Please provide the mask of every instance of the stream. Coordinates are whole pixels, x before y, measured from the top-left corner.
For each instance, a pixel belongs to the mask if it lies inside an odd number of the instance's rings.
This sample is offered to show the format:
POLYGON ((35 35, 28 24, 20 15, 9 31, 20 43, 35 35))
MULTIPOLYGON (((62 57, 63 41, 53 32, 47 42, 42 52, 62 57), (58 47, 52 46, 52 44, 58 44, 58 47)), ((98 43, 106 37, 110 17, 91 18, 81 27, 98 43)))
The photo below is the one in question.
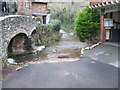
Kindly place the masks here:
POLYGON ((15 58, 15 62, 19 64, 20 63, 26 63, 41 62, 49 63, 54 62, 59 62, 70 61, 79 60, 81 52, 81 47, 82 49, 85 45, 85 43, 83 43, 78 40, 77 39, 72 33, 65 32, 64 30, 60 30, 60 32, 62 35, 60 38, 60 40, 55 42, 55 43, 52 44, 47 47, 42 51, 38 51, 33 53, 34 54, 29 54, 22 56, 18 56, 15 58))
POLYGON ((60 30, 60 32, 62 35, 59 41, 56 42, 52 44, 47 47, 42 51, 39 52, 39 51, 32 54, 28 54, 23 56, 19 56, 16 58, 16 62, 18 63, 22 63, 26 62, 30 63, 37 62, 46 62, 44 63, 59 62, 70 61, 79 60, 81 51, 81 47, 82 49, 85 45, 85 43, 83 43, 78 40, 77 39, 72 33, 65 32, 64 30, 60 30))

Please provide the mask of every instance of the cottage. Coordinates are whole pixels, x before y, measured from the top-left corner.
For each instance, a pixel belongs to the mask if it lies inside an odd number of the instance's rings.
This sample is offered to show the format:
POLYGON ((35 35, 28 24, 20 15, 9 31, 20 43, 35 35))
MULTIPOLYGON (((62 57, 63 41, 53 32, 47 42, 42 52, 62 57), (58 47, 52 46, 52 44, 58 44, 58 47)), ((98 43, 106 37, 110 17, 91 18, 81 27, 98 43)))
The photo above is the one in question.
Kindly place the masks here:
POLYGON ((98 0, 98 2, 95 2, 95 0, 90 0, 90 8, 97 8, 100 12, 100 33, 99 38, 100 36, 100 42, 102 42, 102 43, 107 41, 112 42, 118 42, 116 43, 120 42, 120 37, 119 39, 120 35, 120 0, 98 0))
POLYGON ((47 14, 47 2, 42 2, 34 0, 19 0, 17 1, 18 5, 18 12, 22 11, 27 13, 28 15, 32 15, 33 13, 40 14, 47 14))
POLYGON ((26 15, 33 16, 31 15, 38 16, 39 16, 43 18, 43 22, 41 23, 46 24, 47 20, 46 21, 47 13, 47 3, 49 3, 44 1, 44 0, 2 0, 2 2, 0 2, 0 7, 2 7, 0 10, 0 16, 4 16, 6 12, 8 15, 13 14, 11 15, 15 14, 26 15), (6 6, 3 7, 4 4, 2 3, 7 3, 6 6), (7 7, 9 8, 6 8, 7 7))
POLYGON ((38 0, 19 0, 17 1, 18 5, 18 13, 21 13, 21 11, 26 13, 27 15, 31 16, 35 15, 33 16, 39 16, 43 17, 43 24, 46 24, 47 8, 47 2, 42 1, 38 0))
MULTIPOLYGON (((47 2, 42 1, 38 0, 2 0, 2 2, 7 2, 8 4, 11 3, 15 3, 13 2, 17 3, 17 13, 19 14, 23 14, 30 15, 30 17, 33 13, 40 14, 47 14, 47 2)), ((1 7, 2 5, 3 4, 0 5, 1 7)), ((8 6, 7 4, 6 6, 8 6)))

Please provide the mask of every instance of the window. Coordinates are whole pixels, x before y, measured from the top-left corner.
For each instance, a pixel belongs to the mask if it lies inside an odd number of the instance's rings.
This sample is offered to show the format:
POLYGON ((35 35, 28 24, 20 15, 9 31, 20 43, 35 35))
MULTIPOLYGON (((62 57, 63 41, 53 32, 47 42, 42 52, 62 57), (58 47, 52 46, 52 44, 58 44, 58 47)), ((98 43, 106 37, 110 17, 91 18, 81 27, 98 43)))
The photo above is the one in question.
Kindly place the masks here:
POLYGON ((25 7, 30 7, 30 5, 29 1, 25 1, 25 7))

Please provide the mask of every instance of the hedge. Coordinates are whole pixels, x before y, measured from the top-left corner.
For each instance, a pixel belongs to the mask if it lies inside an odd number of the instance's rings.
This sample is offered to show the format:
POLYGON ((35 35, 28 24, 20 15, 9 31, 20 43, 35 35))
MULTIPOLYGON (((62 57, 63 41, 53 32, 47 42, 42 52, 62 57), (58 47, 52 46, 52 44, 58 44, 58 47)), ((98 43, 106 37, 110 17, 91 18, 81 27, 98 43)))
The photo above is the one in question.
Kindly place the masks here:
POLYGON ((98 37, 99 24, 100 18, 99 13, 97 9, 89 8, 87 5, 84 10, 80 11, 77 13, 77 18, 76 16, 74 27, 75 33, 78 37, 80 40, 80 41, 84 41, 83 42, 87 40, 89 41, 93 41, 94 39, 98 37))

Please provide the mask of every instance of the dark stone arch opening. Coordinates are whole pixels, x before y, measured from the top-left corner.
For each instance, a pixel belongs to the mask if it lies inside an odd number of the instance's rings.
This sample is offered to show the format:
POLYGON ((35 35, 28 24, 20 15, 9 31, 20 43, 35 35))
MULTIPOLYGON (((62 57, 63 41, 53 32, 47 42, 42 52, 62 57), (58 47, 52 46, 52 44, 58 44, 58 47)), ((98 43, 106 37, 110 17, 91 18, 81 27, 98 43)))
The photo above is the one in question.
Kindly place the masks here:
POLYGON ((22 33, 20 33, 18 34, 12 38, 8 46, 8 57, 15 55, 19 55, 26 54, 32 51, 31 41, 26 34, 22 33))
POLYGON ((33 45, 34 44, 36 46, 40 44, 41 40, 40 40, 38 32, 35 30, 34 30, 31 35, 31 40, 33 45))

